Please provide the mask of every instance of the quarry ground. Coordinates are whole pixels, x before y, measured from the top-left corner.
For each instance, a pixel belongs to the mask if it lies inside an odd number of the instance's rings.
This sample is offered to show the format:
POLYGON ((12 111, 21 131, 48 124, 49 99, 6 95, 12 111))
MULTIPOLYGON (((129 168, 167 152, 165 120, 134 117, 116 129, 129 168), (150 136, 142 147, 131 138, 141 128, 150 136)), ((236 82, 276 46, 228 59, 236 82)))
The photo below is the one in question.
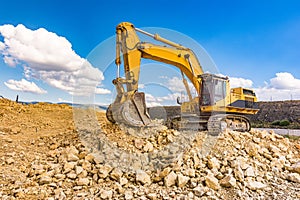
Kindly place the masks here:
POLYGON ((296 138, 291 139, 278 135, 271 131, 263 131, 255 130, 243 133, 232 131, 226 131, 214 139, 205 132, 190 133, 167 129, 163 126, 156 128, 137 130, 111 124, 106 120, 105 113, 101 111, 74 109, 67 105, 40 103, 32 105, 23 105, 4 99, 0 99, 0 199, 129 199, 300 199, 300 140, 296 138))

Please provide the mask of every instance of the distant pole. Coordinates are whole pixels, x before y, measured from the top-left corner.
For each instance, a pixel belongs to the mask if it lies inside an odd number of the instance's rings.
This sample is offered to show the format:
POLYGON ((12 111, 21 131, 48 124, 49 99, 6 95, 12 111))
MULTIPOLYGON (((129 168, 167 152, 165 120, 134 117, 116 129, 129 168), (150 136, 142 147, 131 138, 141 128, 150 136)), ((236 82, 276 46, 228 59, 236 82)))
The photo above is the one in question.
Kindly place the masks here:
POLYGON ((18 103, 19 96, 17 95, 16 99, 16 103, 18 103))

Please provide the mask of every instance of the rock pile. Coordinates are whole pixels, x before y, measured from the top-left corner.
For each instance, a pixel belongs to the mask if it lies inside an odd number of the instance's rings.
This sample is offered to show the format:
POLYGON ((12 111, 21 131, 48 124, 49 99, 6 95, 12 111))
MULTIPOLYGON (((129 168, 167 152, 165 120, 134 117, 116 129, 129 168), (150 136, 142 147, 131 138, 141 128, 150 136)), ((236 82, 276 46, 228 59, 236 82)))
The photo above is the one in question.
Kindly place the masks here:
POLYGON ((254 130, 250 132, 244 132, 226 131, 218 137, 208 154, 203 154, 202 148, 208 133, 202 132, 190 135, 184 132, 179 132, 162 128, 156 131, 149 137, 137 137, 108 123, 105 119, 105 113, 97 113, 99 125, 89 121, 90 117, 84 117, 86 128, 76 131, 66 130, 60 133, 48 135, 39 135, 35 139, 25 140, 17 146, 14 139, 8 140, 10 135, 1 130, 1 137, 0 170, 6 170, 6 174, 0 172, 0 199, 135 199, 273 199, 300 199, 300 141, 287 139, 272 132, 254 130), (110 152, 111 147, 120 149, 130 155, 134 155, 129 163, 134 163, 134 156, 147 155, 148 161, 132 167, 123 166, 119 160, 122 156, 110 155, 116 151, 110 152), (165 162, 155 165, 151 160, 156 162, 166 159, 170 154, 165 155, 160 154, 154 159, 149 158, 161 150, 169 151, 168 147, 175 143, 179 144, 178 139, 190 143, 178 151, 173 145, 176 150, 169 162, 165 162), (110 145, 110 148, 96 146, 99 141, 104 141, 102 145, 110 145), (13 176, 8 173, 15 173, 19 176, 13 176), (95 131, 93 132, 87 127, 91 127, 95 131), (183 135, 188 135, 187 140, 183 135), (92 138, 95 143, 88 139, 92 138))

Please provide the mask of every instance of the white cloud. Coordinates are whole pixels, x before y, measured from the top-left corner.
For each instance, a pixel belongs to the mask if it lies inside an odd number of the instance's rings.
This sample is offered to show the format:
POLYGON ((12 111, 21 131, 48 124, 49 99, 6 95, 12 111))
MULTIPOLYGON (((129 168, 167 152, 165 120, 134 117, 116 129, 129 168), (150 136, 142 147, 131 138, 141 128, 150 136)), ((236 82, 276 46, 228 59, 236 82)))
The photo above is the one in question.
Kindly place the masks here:
POLYGON ((4 56, 4 58, 3 58, 5 63, 9 66, 12 67, 16 67, 16 66, 18 63, 19 62, 12 57, 8 56, 4 56))
POLYGON ((96 88, 95 91, 96 94, 111 94, 111 91, 107 89, 101 88, 96 88))
POLYGON ((70 100, 67 100, 62 98, 58 98, 57 101, 57 103, 63 103, 61 102, 68 103, 74 103, 70 100))
POLYGON ((157 98, 152 95, 153 94, 145 93, 145 99, 147 107, 149 107, 162 106, 162 104, 158 102, 157 98))
POLYGON ((4 43, 0 41, 0 51, 3 51, 5 48, 5 44, 4 43))
POLYGON ((300 89, 300 79, 296 79, 291 73, 285 72, 279 72, 281 73, 276 73, 276 77, 275 77, 270 80, 270 84, 269 87, 277 89, 286 89, 290 90, 295 89, 300 89))
POLYGON ((256 94, 258 98, 259 101, 279 101, 283 100, 300 99, 300 79, 295 78, 291 73, 285 72, 280 72, 275 74, 277 75, 268 81, 265 81, 265 85, 260 87, 254 88, 253 85, 253 81, 248 79, 232 77, 228 78, 230 79, 231 86, 232 88, 237 87, 252 88, 256 94))
MULTIPOLYGON (((167 82, 166 84, 167 88, 168 88, 174 92, 186 92, 186 89, 183 83, 183 82, 182 78, 176 77, 177 76, 170 78, 166 78, 167 82)), ((188 82, 188 83, 190 90, 195 87, 193 85, 191 82, 190 82, 188 82)))
MULTIPOLYGON (((46 83, 74 95, 79 95, 90 94, 94 92, 96 88, 104 78, 103 73, 98 69, 91 65, 87 60, 82 58, 75 53, 70 42, 64 37, 58 36, 58 35, 43 28, 35 30, 30 30, 21 24, 16 26, 8 25, 0 26, 0 33, 5 41, 0 43, 0 52, 3 56, 5 63, 10 66, 13 67, 20 64, 24 66, 24 74, 27 79, 33 78, 42 80, 46 83)), ((109 92, 105 89, 101 90, 97 87, 96 91, 100 94, 109 92)))
POLYGON ((152 94, 146 93, 145 94, 145 100, 148 102, 157 101, 157 100, 152 94))
POLYGON ((149 102, 147 101, 146 103, 147 107, 151 107, 164 106, 160 103, 156 102, 149 102))
POLYGON ((139 83, 138 88, 139 89, 144 89, 145 88, 145 84, 139 83))
POLYGON ((274 101, 291 100, 300 99, 300 89, 294 90, 280 89, 264 87, 259 87, 261 88, 255 88, 254 90, 257 95, 259 101, 274 101))
POLYGON ((16 91, 29 92, 29 93, 44 94, 48 92, 38 87, 34 82, 30 82, 24 79, 22 79, 19 81, 10 79, 6 82, 3 83, 9 88, 16 91))
POLYGON ((253 84, 252 80, 248 79, 241 78, 231 77, 229 78, 230 82, 231 88, 241 87, 246 88, 251 88, 253 84))
POLYGON ((263 87, 256 88, 254 89, 260 101, 271 101, 269 100, 276 101, 285 100, 300 99, 300 79, 295 78, 291 73, 285 72, 279 72, 281 73, 276 73, 276 77, 270 79, 270 82, 265 82, 265 86, 263 87))

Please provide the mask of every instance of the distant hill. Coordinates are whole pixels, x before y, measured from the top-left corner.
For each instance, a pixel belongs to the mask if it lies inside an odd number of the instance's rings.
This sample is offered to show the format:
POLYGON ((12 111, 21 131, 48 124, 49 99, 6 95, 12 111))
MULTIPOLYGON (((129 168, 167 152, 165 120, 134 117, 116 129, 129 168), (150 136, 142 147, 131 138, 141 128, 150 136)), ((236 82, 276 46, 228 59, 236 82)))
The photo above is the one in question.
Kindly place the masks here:
POLYGON ((277 120, 285 120, 285 119, 293 123, 300 123, 300 100, 290 100, 288 101, 282 101, 262 102, 258 102, 258 107, 260 110, 256 115, 250 116, 249 117, 252 121, 273 122, 277 120))
MULTIPOLYGON (((79 104, 67 102, 60 102, 56 103, 48 102, 41 102, 44 103, 53 104, 57 104, 61 105, 59 104, 64 104, 74 107, 82 107, 87 106, 83 104, 79 104)), ((37 101, 29 102, 25 102, 19 101, 19 103, 26 104, 26 105, 31 104, 33 104, 42 103, 37 101)), ((98 105, 94 105, 97 107, 101 109, 106 110, 107 108, 106 106, 98 105)))

